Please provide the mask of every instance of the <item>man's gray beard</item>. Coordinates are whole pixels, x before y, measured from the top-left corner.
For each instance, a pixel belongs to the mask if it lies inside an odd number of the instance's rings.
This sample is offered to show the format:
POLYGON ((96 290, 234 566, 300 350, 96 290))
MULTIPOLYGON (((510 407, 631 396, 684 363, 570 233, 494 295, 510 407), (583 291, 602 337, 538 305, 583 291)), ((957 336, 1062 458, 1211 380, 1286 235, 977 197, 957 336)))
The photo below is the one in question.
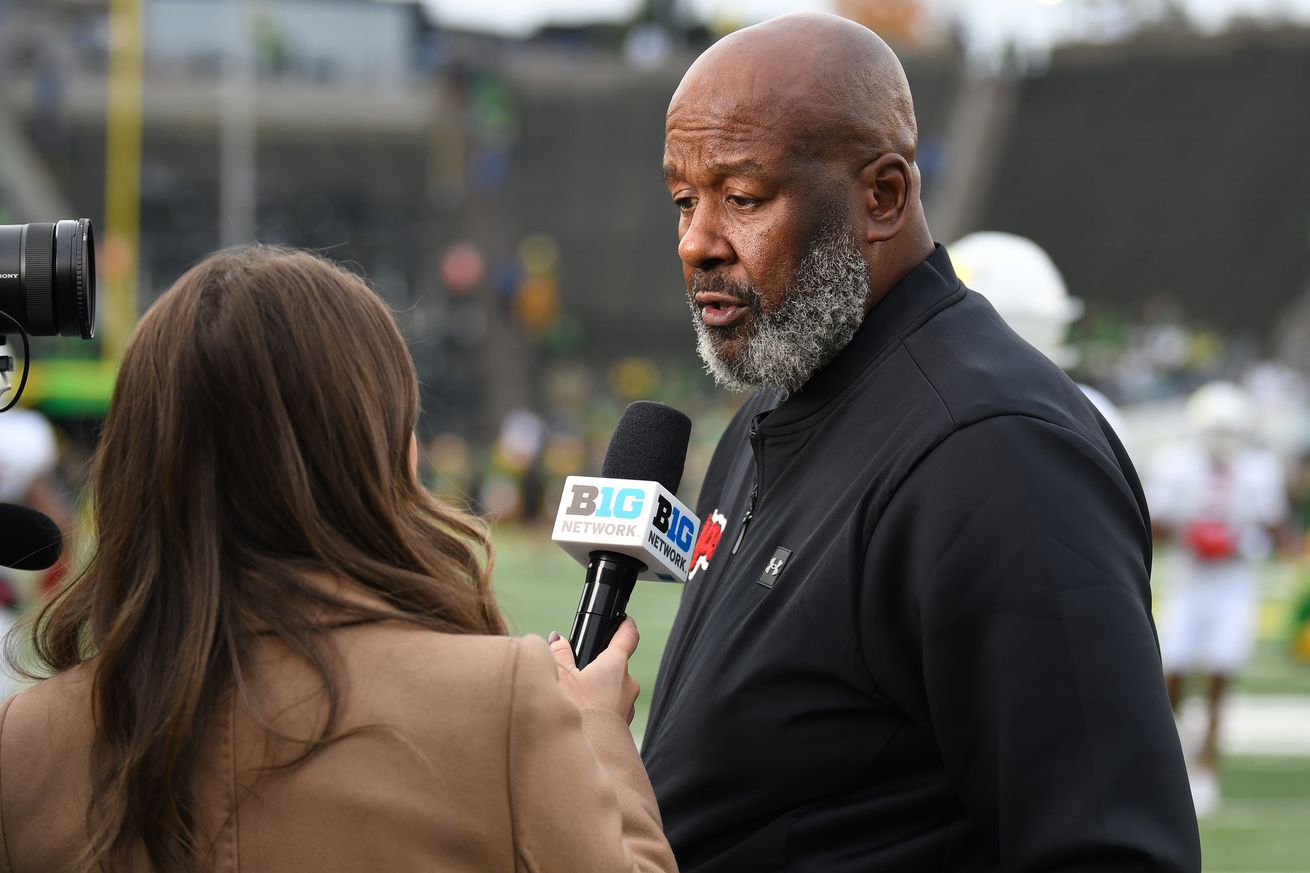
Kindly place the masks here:
POLYGON ((716 329, 705 325, 693 300, 692 309, 698 351, 707 371, 720 386, 733 391, 776 389, 788 395, 796 391, 846 347, 862 323, 869 292, 868 266, 847 223, 827 224, 795 270, 793 284, 781 305, 771 313, 763 312, 756 288, 732 288, 738 294, 744 289, 754 315, 745 353, 735 363, 724 360, 716 349, 716 329))

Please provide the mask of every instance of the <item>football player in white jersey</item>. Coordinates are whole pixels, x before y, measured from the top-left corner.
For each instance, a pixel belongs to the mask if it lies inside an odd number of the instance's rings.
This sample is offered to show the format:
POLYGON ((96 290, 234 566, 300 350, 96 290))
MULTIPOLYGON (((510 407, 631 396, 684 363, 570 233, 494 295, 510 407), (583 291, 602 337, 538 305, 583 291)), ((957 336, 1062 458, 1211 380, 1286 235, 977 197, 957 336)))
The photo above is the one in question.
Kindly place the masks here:
POLYGON ((1286 482, 1279 458, 1257 444, 1255 404, 1243 389, 1230 382, 1212 382, 1197 390, 1187 401, 1186 415, 1192 438, 1164 452, 1155 463, 1145 489, 1157 538, 1173 541, 1178 552, 1178 570, 1160 627, 1161 649, 1170 699, 1177 713, 1187 676, 1206 676, 1207 722, 1203 741, 1192 772, 1192 787, 1198 815, 1214 811, 1219 799, 1217 769, 1219 724, 1225 694, 1248 657, 1254 637, 1258 601, 1257 564, 1272 554, 1278 530, 1287 518, 1286 482))

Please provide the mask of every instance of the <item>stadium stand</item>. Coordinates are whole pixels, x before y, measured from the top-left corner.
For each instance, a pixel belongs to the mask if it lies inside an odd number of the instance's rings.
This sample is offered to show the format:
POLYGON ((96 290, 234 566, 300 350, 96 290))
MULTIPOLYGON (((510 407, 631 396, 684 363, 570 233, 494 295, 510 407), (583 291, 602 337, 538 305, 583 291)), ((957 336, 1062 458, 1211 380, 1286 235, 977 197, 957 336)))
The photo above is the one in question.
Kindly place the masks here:
POLYGON ((1176 300, 1189 321, 1237 331, 1262 341, 1310 275, 1310 175, 1303 170, 1310 145, 1310 31, 1261 31, 1208 38, 1155 34, 1120 46, 1070 48, 1058 52, 1047 75, 1022 81, 1016 111, 974 227, 1014 232, 1037 240, 1060 265, 1073 293, 1091 303, 1118 307, 1136 315, 1148 301, 1176 300))

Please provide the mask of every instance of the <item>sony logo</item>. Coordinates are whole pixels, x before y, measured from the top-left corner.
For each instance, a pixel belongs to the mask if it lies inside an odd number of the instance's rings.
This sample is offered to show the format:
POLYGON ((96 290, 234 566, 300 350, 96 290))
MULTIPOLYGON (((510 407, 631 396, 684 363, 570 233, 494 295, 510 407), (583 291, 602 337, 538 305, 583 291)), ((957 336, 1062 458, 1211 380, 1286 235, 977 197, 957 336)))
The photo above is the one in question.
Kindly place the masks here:
POLYGON ((17 279, 20 277, 17 273, 0 273, 0 280, 17 279))

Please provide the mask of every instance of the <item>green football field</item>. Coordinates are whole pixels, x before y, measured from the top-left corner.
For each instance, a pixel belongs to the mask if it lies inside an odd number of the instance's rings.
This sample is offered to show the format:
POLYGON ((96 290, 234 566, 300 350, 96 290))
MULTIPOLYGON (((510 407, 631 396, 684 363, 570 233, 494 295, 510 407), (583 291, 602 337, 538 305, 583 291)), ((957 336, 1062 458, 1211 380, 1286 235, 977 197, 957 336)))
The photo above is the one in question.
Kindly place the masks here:
POLYGON ((1229 756, 1222 767, 1223 802, 1220 811, 1200 822, 1205 873, 1303 873, 1310 870, 1310 758, 1229 756))
MULTIPOLYGON (((1310 758, 1252 754, 1226 756, 1222 774, 1224 800, 1220 810, 1200 823, 1206 873, 1310 873, 1310 758)), ((552 629, 568 635, 580 592, 583 569, 548 540, 548 532, 501 527, 494 532, 497 546, 495 584, 514 633, 546 636, 552 629)), ((1263 642, 1241 685, 1242 693, 1268 695, 1303 695, 1310 703, 1310 666, 1291 661, 1279 639, 1295 579, 1286 571, 1270 575, 1261 632, 1270 639, 1263 642)), ((640 627, 642 642, 629 667, 643 688, 632 730, 639 739, 644 731, 650 692, 681 593, 680 586, 645 582, 638 584, 628 608, 640 627)))

